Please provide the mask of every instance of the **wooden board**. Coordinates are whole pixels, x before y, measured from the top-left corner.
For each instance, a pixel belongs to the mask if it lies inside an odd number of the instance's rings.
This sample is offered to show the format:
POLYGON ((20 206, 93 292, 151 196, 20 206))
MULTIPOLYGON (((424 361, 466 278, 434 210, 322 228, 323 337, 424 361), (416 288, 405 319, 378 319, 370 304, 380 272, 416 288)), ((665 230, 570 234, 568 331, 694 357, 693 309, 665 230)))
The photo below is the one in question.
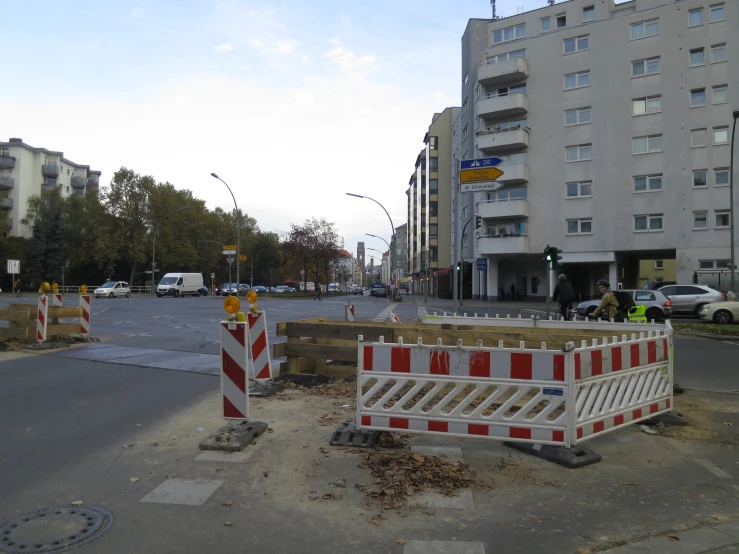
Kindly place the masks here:
POLYGON ((334 346, 326 344, 309 344, 291 343, 286 343, 286 354, 288 358, 293 357, 310 358, 321 361, 325 364, 325 360, 335 360, 349 362, 357 362, 358 356, 358 350, 357 346, 334 346))
POLYGON ((0 329, 0 335, 3 339, 7 339, 24 340, 28 338, 28 327, 11 328, 9 327, 5 327, 0 329))
POLYGON ((384 336, 387 341, 392 334, 393 329, 397 324, 378 323, 368 322, 341 322, 319 323, 307 323, 300 321, 298 322, 287 322, 286 329, 286 333, 288 337, 302 337, 311 336, 317 338, 329 338, 356 341, 359 335, 363 336, 364 340, 379 340, 379 336, 384 336))
POLYGON ((28 321, 31 317, 30 313, 32 310, 35 314, 35 310, 25 309, 2 309, 0 312, 0 320, 15 322, 28 321))
POLYGON ((356 367, 346 366, 332 365, 328 365, 326 369, 326 375, 332 377, 336 377, 343 378, 351 376, 356 375, 357 371, 356 367))
POLYGON ((78 318, 82 317, 82 308, 78 307, 48 307, 48 318, 78 318))
MULTIPOLYGON (((288 333, 286 331, 286 327, 288 323, 315 323, 328 321, 328 318, 324 316, 321 317, 304 319, 305 320, 299 320, 288 322, 280 322, 276 323, 276 336, 288 336, 288 333)), ((293 334, 290 336, 297 336, 299 335, 293 334)))
POLYGON ((47 327, 47 336, 58 336, 75 334, 79 334, 81 330, 81 327, 79 323, 71 323, 67 324, 60 324, 56 325, 50 324, 47 327))

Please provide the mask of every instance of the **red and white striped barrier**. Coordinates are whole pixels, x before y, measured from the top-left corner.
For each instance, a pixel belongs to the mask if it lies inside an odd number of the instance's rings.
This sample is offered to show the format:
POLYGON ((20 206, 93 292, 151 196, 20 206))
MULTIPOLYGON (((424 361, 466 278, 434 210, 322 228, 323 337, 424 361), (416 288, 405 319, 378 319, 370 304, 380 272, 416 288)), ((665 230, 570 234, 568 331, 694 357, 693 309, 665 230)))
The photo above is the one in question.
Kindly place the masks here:
POLYGON ((271 364, 268 341, 266 313, 263 310, 256 313, 247 313, 247 319, 249 327, 248 336, 252 363, 249 367, 249 377, 257 381, 266 381, 272 378, 271 369, 271 364))
POLYGON ((348 321, 355 321, 355 314, 354 305, 350 304, 348 304, 345 308, 345 320, 348 321))
POLYGON ((44 295, 38 297, 37 312, 36 339, 40 342, 46 341, 47 336, 48 314, 48 297, 44 295))
POLYGON ((80 333, 83 335, 87 335, 90 333, 91 325, 91 295, 80 295, 80 306, 82 309, 82 313, 80 319, 80 333))
POLYGON ((221 379, 223 410, 223 417, 227 419, 248 419, 248 401, 249 397, 248 390, 248 324, 244 322, 221 322, 221 379))
POLYGON ((52 303, 52 307, 63 307, 63 295, 59 293, 56 293, 51 295, 52 303))
POLYGON ((390 311, 388 315, 388 320, 393 323, 401 323, 400 319, 399 318, 394 312, 390 311))
POLYGON ((652 364, 669 361, 669 353, 668 338, 664 336, 650 340, 637 340, 636 335, 632 335, 631 341, 627 342, 626 336, 622 337, 620 344, 615 336, 611 345, 598 346, 596 341, 590 349, 584 341, 581 350, 575 353, 575 378, 579 380, 590 377, 596 377, 608 373, 626 370, 652 364))

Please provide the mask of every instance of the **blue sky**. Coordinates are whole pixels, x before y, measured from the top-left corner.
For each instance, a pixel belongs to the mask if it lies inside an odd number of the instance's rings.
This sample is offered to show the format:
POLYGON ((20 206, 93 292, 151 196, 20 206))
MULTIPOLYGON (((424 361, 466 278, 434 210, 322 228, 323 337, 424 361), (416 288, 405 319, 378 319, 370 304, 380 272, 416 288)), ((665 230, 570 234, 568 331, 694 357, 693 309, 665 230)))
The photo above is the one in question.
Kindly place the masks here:
MULTIPOLYGON (((405 221, 407 183, 433 113, 460 102, 460 39, 469 18, 491 16, 489 0, 377 0, 363 2, 331 0, 286 2, 178 0, 124 1, 70 0, 61 4, 55 1, 5 2, 3 7, 5 56, 0 101, 1 139, 17 136, 30 144, 64 151, 68 158, 103 171, 103 183, 122 165, 193 191, 212 207, 232 208, 229 193, 208 175, 214 170, 231 185, 241 208, 256 219, 263 230, 283 232, 293 223, 315 215, 336 223, 349 251, 355 252, 357 240, 382 250, 385 244, 364 234, 390 235, 386 214, 374 203, 345 196, 345 191, 366 194, 385 204, 397 227, 405 221)), ((498 0, 498 13, 508 15, 545 5, 544 0, 498 0)))

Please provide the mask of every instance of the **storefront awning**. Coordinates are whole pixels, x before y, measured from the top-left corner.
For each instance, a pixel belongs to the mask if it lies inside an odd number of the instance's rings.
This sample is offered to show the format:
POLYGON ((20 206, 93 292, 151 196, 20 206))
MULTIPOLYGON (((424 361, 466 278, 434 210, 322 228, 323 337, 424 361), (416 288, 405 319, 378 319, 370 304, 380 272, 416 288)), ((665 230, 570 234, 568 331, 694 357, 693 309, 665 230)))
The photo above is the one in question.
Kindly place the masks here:
POLYGON ((450 266, 450 267, 439 270, 436 273, 437 276, 446 275, 450 273, 453 268, 453 266, 450 266))

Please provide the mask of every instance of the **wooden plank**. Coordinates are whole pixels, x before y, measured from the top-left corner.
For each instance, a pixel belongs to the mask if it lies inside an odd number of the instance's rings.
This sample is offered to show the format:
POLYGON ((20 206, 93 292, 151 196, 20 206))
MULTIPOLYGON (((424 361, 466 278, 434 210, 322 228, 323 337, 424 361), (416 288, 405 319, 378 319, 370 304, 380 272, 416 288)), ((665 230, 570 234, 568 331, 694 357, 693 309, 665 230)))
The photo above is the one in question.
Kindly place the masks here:
MULTIPOLYGON (((299 373, 300 369, 299 362, 299 358, 294 356, 288 356, 287 361, 288 373, 299 373)), ((293 344, 291 343, 299 344, 299 337, 295 337, 287 336, 287 344, 293 344)))
POLYGON ((78 318, 82 317, 82 308, 78 307, 48 307, 48 318, 78 318))
MULTIPOLYGON (((318 357, 314 357, 315 361, 315 375, 326 375, 326 371, 327 359, 322 355, 318 357)), ((320 346, 327 346, 329 340, 324 338, 322 339, 316 339, 313 348, 320 346)))
POLYGON ((20 310, 22 309, 0 309, 0 320, 12 322, 18 322, 30 320, 31 318, 30 312, 33 311, 35 314, 35 310, 26 309, 20 310))
POLYGON ((279 368, 279 375, 283 375, 287 373, 287 362, 281 362, 279 368))
POLYGON ((337 339, 327 338, 327 344, 334 346, 349 346, 357 348, 358 344, 357 340, 337 339))
POLYGON ((345 378, 351 376, 356 375, 357 371, 357 368, 350 366, 328 365, 326 369, 326 375, 333 377, 345 378))
POLYGON ((0 329, 0 337, 7 339, 25 340, 28 336, 28 328, 24 327, 14 328, 4 327, 0 329))
MULTIPOLYGON (((287 329, 287 325, 293 323, 316 323, 328 321, 328 318, 324 316, 321 317, 311 318, 300 320, 285 322, 280 322, 276 323, 276 336, 288 336, 287 329)), ((293 334, 289 336, 297 336, 299 335, 293 334)))
POLYGON ((376 323, 373 325, 368 322, 344 322, 350 325, 344 325, 340 322, 319 323, 287 322, 287 336, 301 337, 310 336, 317 338, 330 338, 356 341, 358 336, 362 335, 365 340, 378 340, 380 336, 384 336, 387 340, 392 335, 393 325, 397 327, 397 324, 376 323))
POLYGON ((281 342, 279 343, 273 343, 272 358, 281 358, 286 356, 286 342, 281 342))
POLYGON ((335 360, 349 362, 357 362, 358 347, 354 346, 333 346, 325 344, 301 344, 288 342, 286 345, 286 354, 288 358, 293 357, 302 357, 325 361, 328 360, 335 360))
POLYGON ((66 324, 61 324, 55 325, 49 324, 47 327, 47 336, 59 336, 64 335, 79 334, 81 330, 81 327, 79 323, 70 323, 66 324))

